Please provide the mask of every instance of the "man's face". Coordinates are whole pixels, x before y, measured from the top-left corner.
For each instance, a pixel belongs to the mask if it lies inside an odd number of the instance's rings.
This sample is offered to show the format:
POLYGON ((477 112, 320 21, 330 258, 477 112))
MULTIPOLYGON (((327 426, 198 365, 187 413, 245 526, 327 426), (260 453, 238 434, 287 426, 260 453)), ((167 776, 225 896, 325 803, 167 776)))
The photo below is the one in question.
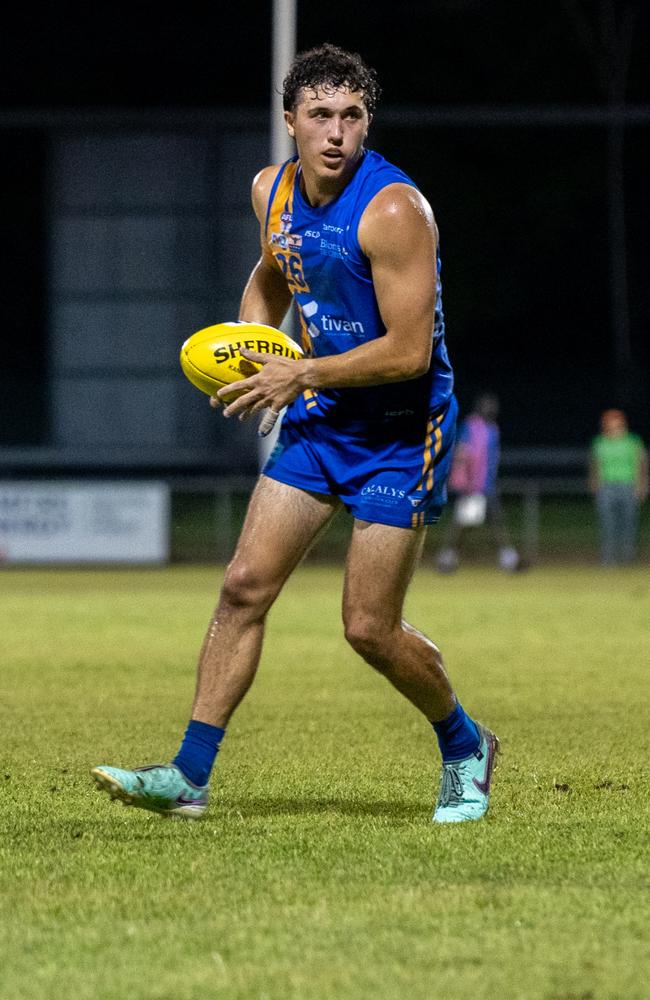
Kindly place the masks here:
POLYGON ((623 415, 615 412, 604 414, 601 424, 603 433, 607 436, 616 437, 623 435, 627 429, 627 424, 623 415))
POLYGON ((315 90, 304 88, 299 91, 297 104, 293 112, 284 112, 289 133, 296 141, 299 156, 303 167, 313 172, 321 179, 343 179, 359 159, 369 126, 369 119, 361 91, 328 88, 315 90))

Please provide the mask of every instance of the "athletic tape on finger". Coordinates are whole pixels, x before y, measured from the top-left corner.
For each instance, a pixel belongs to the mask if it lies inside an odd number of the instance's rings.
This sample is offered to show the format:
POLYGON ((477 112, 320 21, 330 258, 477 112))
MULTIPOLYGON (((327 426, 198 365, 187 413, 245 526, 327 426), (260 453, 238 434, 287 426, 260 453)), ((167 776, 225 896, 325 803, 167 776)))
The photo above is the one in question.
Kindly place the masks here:
POLYGON ((265 437, 272 431, 278 418, 279 413, 269 408, 265 410, 258 428, 258 436, 265 437))

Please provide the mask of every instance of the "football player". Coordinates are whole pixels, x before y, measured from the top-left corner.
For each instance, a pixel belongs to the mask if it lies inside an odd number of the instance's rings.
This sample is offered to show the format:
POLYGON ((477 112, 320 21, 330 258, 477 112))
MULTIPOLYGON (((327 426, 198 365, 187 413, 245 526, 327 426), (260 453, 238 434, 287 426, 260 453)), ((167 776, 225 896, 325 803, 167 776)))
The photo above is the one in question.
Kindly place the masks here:
POLYGON ((263 365, 260 372, 237 384, 237 399, 229 386, 218 393, 227 418, 285 411, 277 444, 261 474, 200 655, 192 717, 173 763, 129 770, 101 765, 92 771, 98 785, 129 804, 166 814, 199 817, 207 807, 209 776, 229 720, 254 679, 261 654, 266 615, 289 576, 341 506, 355 519, 345 567, 343 618, 346 639, 356 652, 409 700, 435 730, 442 758, 442 779, 433 821, 440 824, 480 819, 487 809, 498 738, 466 713, 456 697, 436 644, 403 619, 404 598, 422 549, 427 527, 438 520, 444 503, 457 412, 451 368, 445 344, 437 226, 427 200, 408 176, 365 145, 379 94, 376 74, 356 55, 325 44, 298 56, 284 82, 284 118, 298 154, 284 164, 265 167, 253 181, 252 201, 260 225, 261 252, 243 294, 239 319, 279 327, 293 300, 298 314, 306 357, 295 361, 244 350, 241 354, 263 365))

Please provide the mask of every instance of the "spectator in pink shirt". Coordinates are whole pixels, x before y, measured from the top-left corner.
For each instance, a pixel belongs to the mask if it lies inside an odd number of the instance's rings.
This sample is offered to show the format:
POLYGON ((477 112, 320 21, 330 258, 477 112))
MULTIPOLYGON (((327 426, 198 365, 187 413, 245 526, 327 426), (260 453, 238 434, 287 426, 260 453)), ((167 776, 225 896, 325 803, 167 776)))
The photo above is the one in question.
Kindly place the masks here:
POLYGON ((521 569, 521 560, 509 537, 497 488, 497 479, 500 454, 500 433, 497 421, 499 405, 495 395, 485 393, 477 399, 472 411, 459 426, 449 481, 450 492, 455 495, 451 520, 448 524, 443 543, 436 560, 438 571, 451 572, 458 568, 460 543, 465 529, 487 523, 491 529, 498 547, 498 559, 500 568, 506 571, 521 569))

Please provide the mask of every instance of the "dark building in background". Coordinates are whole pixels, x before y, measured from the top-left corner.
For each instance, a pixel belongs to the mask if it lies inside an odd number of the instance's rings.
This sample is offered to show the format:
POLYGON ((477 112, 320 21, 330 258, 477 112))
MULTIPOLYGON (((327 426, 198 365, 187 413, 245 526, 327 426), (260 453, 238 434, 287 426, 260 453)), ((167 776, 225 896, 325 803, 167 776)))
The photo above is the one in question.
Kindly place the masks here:
POLYGON ((3 261, 0 270, 0 319, 2 331, 2 389, 0 393, 0 445, 22 444, 35 445, 43 443, 48 436, 49 348, 47 333, 47 190, 46 137, 40 130, 0 130, 0 189, 2 199, 3 261))
MULTIPOLYGON (((17 14, 0 41, 3 62, 0 154, 3 208, 11 250, 0 301, 6 349, 0 444, 40 445, 108 457, 130 452, 134 460, 252 470, 256 460, 252 430, 218 422, 196 391, 184 384, 177 365, 177 350, 185 336, 202 325, 235 317, 240 288, 257 254, 256 230, 248 204, 249 180, 268 157, 265 131, 269 73, 270 5, 259 5, 254 32, 243 13, 191 5, 169 14, 119 6, 108 14, 71 5, 49 12, 17 14)), ((487 387, 502 398, 505 445, 584 447, 602 408, 624 403, 635 429, 650 438, 649 362, 648 203, 645 191, 650 115, 647 61, 649 14, 638 4, 625 96, 636 117, 617 112, 625 123, 623 151, 630 357, 624 386, 614 332, 608 203, 605 102, 589 52, 566 9, 520 8, 506 2, 413 3, 396 27, 393 5, 359 3, 352 18, 342 4, 299 7, 299 47, 329 40, 359 50, 380 72, 385 92, 369 142, 411 174, 433 204, 441 231, 445 307, 461 405, 487 387), (579 118, 580 107, 597 113, 579 118)), ((594 18, 600 1, 582 7, 594 18)))

